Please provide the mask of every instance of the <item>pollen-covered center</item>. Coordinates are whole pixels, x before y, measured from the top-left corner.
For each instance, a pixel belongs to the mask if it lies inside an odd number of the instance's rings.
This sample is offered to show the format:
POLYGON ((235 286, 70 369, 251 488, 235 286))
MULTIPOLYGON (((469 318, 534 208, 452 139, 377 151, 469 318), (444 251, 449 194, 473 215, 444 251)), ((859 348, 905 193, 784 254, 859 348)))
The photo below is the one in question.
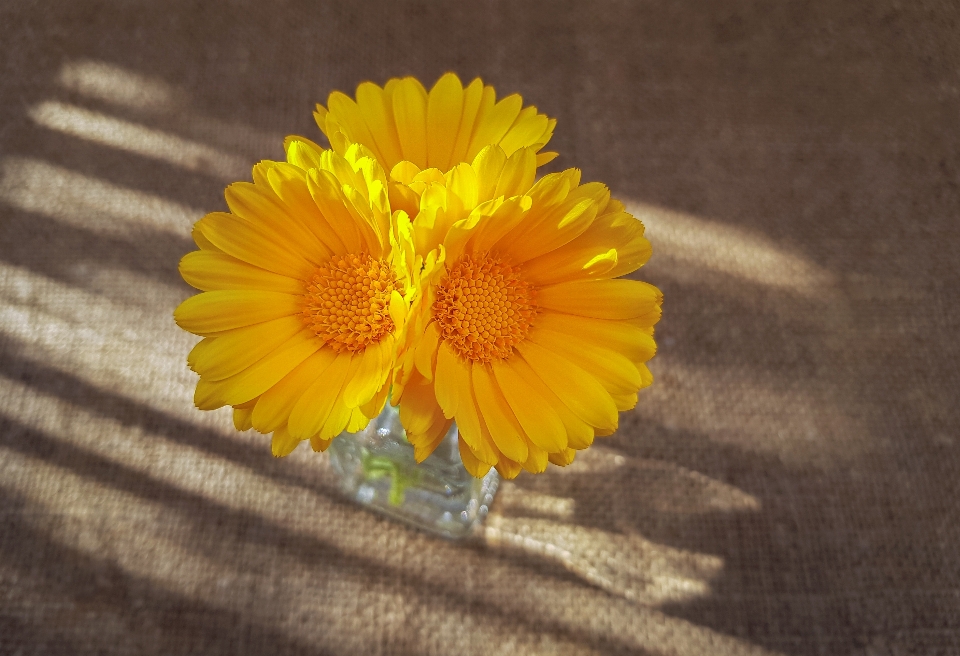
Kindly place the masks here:
POLYGON ((458 355, 469 360, 484 363, 509 357, 514 347, 526 337, 537 311, 534 288, 522 279, 517 269, 492 256, 484 254, 477 256, 465 255, 449 268, 447 274, 436 287, 436 297, 431 309, 442 337, 458 355))
POLYGON ((337 352, 358 352, 393 332, 395 327, 389 313, 390 294, 399 288, 394 271, 386 261, 375 259, 364 253, 334 257, 323 266, 317 268, 307 286, 303 316, 306 322, 323 341, 337 352))

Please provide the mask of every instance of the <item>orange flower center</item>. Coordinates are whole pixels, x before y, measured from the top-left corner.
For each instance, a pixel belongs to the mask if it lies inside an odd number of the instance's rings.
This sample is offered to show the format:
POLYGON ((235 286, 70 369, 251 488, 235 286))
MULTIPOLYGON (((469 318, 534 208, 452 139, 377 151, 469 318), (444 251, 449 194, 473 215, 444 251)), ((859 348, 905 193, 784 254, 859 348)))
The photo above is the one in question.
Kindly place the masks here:
POLYGON ((358 352, 378 342, 396 329, 389 313, 390 294, 399 288, 394 271, 386 261, 373 259, 367 253, 334 257, 323 266, 316 269, 307 287, 303 316, 305 321, 323 341, 337 352, 358 352))
POLYGON ((458 355, 469 360, 484 363, 509 357, 514 347, 526 337, 537 311, 534 288, 522 279, 517 269, 490 255, 485 254, 477 256, 465 255, 449 268, 447 274, 436 287, 436 298, 431 308, 442 337, 458 355))

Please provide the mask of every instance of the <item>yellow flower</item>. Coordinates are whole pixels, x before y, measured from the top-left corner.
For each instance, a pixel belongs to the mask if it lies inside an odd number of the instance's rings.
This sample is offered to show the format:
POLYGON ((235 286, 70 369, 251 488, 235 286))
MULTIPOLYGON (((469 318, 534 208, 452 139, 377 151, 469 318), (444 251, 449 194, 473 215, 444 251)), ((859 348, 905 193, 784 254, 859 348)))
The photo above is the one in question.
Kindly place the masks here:
POLYGON ((475 78, 465 89, 456 74, 448 73, 441 77, 429 92, 413 77, 391 79, 382 88, 371 82, 362 83, 357 89, 355 100, 338 91, 331 93, 326 107, 318 104, 315 118, 334 150, 342 154, 353 143, 363 144, 373 153, 395 182, 411 181, 418 173, 427 172, 425 179, 437 178, 461 162, 471 162, 485 146, 498 144, 508 156, 523 148, 529 148, 538 167, 556 158, 556 152, 539 152, 551 138, 556 121, 538 113, 535 106, 524 107, 521 96, 513 94, 497 102, 494 88, 475 78))
POLYGON ((199 249, 184 256, 179 268, 185 281, 204 292, 185 300, 175 312, 175 320, 185 330, 204 337, 188 355, 188 363, 200 376, 195 395, 196 406, 205 410, 233 405, 236 428, 273 434, 272 449, 276 456, 288 455, 302 440, 310 439, 314 450, 324 450, 342 430, 358 431, 380 412, 389 391, 389 375, 394 364, 397 335, 405 320, 414 277, 409 219, 401 212, 391 217, 385 172, 369 151, 357 144, 339 154, 290 137, 286 142, 287 162, 262 162, 253 168, 253 183, 238 182, 228 187, 225 194, 230 213, 214 212, 202 218, 192 232, 199 249))
MULTIPOLYGON (((440 230, 442 244, 425 258, 421 284, 404 331, 393 396, 420 461, 433 451, 454 419, 458 424, 462 460, 473 476, 481 477, 494 465, 504 477, 514 478, 522 468, 535 473, 544 471, 548 461, 562 466, 571 463, 575 451, 589 447, 596 435, 610 435, 618 426, 618 412, 635 406, 638 390, 653 381, 645 362, 654 356, 653 326, 659 318, 662 294, 648 283, 618 278, 639 268, 649 259, 650 247, 641 224, 600 183, 579 184, 579 170, 547 175, 519 195, 500 194, 496 189, 511 189, 521 169, 505 171, 506 154, 493 145, 447 178, 443 193, 432 194, 441 216, 451 207, 465 217, 440 230)), ((418 223, 432 209, 423 206, 418 223)))
POLYGON ((393 169, 390 197, 397 207, 404 207, 407 214, 414 218, 413 225, 416 252, 422 259, 441 244, 452 226, 469 215, 479 205, 497 198, 508 198, 525 194, 534 185, 537 169, 535 149, 531 147, 522 147, 509 156, 496 144, 484 147, 470 163, 460 163, 442 175, 436 170, 417 171, 411 166, 399 165, 393 169))

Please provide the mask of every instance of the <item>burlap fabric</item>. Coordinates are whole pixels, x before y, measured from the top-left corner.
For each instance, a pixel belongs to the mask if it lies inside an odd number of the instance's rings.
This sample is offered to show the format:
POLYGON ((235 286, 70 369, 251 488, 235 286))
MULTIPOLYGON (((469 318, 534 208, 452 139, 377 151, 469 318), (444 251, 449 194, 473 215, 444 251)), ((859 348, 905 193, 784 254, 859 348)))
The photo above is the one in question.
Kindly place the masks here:
POLYGON ((958 555, 958 247, 960 243, 960 11, 950 2, 487 2, 483 3, 111 2, 3 2, 0 18, 0 654, 846 654, 960 654, 960 559, 958 555), (175 271, 194 219, 224 206, 221 189, 261 158, 280 158, 283 134, 319 135, 309 112, 329 91, 409 73, 431 83, 446 70, 492 82, 501 94, 516 92, 558 120, 555 167, 581 166, 585 180, 602 180, 647 223, 655 258, 639 273, 666 294, 653 384, 619 430, 565 469, 508 483, 484 532, 471 545, 445 542, 369 514, 337 497, 324 458, 305 449, 276 462, 263 435, 234 433, 227 412, 202 414, 191 405, 193 378, 183 360, 194 339, 174 327, 171 310, 190 293, 175 271))

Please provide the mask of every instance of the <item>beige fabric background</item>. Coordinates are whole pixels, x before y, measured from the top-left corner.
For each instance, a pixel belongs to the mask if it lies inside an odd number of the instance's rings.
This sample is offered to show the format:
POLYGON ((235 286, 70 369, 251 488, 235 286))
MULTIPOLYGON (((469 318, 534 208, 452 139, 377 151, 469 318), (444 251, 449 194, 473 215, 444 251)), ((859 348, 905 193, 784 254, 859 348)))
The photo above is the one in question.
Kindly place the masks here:
POLYGON ((0 652, 4 654, 835 654, 960 654, 960 559, 958 553, 960 247, 960 14, 955 3, 918 0, 769 2, 645 0, 634 2, 102 2, 4 2, 0 9, 0 652), (183 361, 193 339, 175 329, 170 312, 190 292, 175 272, 193 220, 223 206, 222 189, 260 158, 278 158, 283 134, 318 135, 310 114, 313 103, 363 80, 413 73, 429 83, 446 70, 484 79, 557 117, 557 167, 580 166, 586 180, 603 180, 647 225, 656 255, 640 273, 666 293, 654 382, 619 430, 566 469, 506 485, 485 532, 471 545, 444 542, 369 514, 337 498, 324 459, 304 450, 275 462, 262 435, 234 433, 227 412, 204 414, 191 407, 193 379, 183 361))

